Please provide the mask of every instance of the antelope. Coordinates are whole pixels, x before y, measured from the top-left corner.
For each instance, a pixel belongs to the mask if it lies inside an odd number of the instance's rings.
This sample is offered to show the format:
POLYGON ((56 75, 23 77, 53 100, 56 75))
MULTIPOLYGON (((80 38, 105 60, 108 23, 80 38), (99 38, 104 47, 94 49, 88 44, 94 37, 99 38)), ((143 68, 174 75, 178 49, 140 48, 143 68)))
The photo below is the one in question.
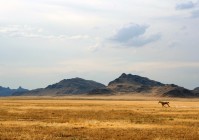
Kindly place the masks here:
POLYGON ((170 107, 169 104, 169 102, 161 101, 159 101, 158 104, 161 103, 162 105, 162 107, 167 107, 164 105, 168 105, 166 106, 170 107))

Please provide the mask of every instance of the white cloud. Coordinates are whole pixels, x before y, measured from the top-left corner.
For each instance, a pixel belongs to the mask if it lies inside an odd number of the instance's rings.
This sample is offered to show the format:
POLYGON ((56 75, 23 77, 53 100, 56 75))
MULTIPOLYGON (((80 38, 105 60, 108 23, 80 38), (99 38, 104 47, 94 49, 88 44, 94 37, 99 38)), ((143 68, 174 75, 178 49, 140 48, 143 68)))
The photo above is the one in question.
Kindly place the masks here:
POLYGON ((189 2, 182 3, 178 3, 176 6, 176 10, 182 10, 191 9, 195 7, 196 5, 196 3, 191 2, 193 1, 187 1, 189 2))
POLYGON ((130 47, 138 47, 143 46, 152 42, 154 42, 160 39, 161 37, 161 35, 159 34, 152 35, 148 37, 146 37, 144 36, 146 32, 146 31, 149 26, 143 25, 134 24, 130 24, 127 26, 123 27, 116 32, 116 34, 110 39, 114 41, 130 47))
POLYGON ((197 10, 192 11, 191 16, 191 18, 199 18, 199 9, 197 10))
POLYGON ((144 25, 132 24, 129 25, 124 27, 123 27, 117 31, 117 33, 113 36, 113 40, 120 42, 126 42, 133 38, 137 37, 144 34, 146 31, 146 30, 148 27, 144 25))
POLYGON ((85 39, 89 39, 92 38, 88 35, 75 35, 71 36, 63 35, 54 35, 46 34, 44 30, 41 28, 37 28, 26 25, 20 26, 22 25, 10 25, 6 26, 0 26, 0 34, 2 34, 6 36, 15 37, 33 38, 35 38, 49 39, 53 39, 70 40, 74 40, 85 39))
POLYGON ((157 41, 161 38, 161 35, 159 34, 155 34, 157 35, 152 35, 148 37, 141 37, 143 36, 139 37, 141 36, 134 38, 130 39, 127 43, 127 45, 131 47, 132 46, 133 47, 134 46, 138 47, 143 46, 150 43, 157 41))

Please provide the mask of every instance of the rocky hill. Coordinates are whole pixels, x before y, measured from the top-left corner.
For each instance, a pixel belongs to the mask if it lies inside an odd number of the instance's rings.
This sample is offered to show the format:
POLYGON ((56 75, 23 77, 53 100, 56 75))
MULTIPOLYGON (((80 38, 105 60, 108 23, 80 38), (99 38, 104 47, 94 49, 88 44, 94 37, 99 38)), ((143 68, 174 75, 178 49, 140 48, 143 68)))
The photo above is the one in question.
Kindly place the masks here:
POLYGON ((194 96, 198 96, 199 98, 199 87, 196 87, 192 92, 196 95, 194 96))
POLYGON ((165 85, 161 83, 153 80, 147 79, 149 78, 139 76, 137 75, 127 74, 123 73, 120 77, 114 80, 109 83, 107 88, 112 90, 116 92, 141 92, 146 91, 146 92, 152 88, 152 87, 157 86, 163 86, 165 85))
POLYGON ((65 95, 72 94, 70 95, 84 94, 88 93, 92 90, 96 89, 105 88, 105 85, 102 84, 94 81, 89 80, 85 80, 81 78, 74 78, 70 79, 65 79, 57 83, 47 86, 46 88, 33 90, 26 93, 20 94, 12 94, 16 96, 19 95, 43 95, 41 96, 46 95, 44 96, 51 95, 55 96, 60 95, 65 95))
MULTIPOLYGON (((4 88, 0 87, 1 95, 5 95, 6 92, 8 97, 9 95, 18 96, 22 95, 27 96, 27 95, 34 96, 50 96, 71 95, 77 95, 81 94, 94 95, 104 95, 133 94, 137 93, 145 95, 155 96, 170 97, 199 97, 199 88, 196 88, 192 91, 174 84, 164 84, 160 82, 144 77, 136 75, 128 74, 123 73, 123 74, 114 80, 109 83, 108 86, 106 86, 100 83, 94 82, 96 81, 87 80, 80 78, 65 79, 57 83, 50 85, 45 88, 42 88, 24 92, 23 90, 19 92, 8 92, 11 90, 8 88, 4 88)), ((17 91, 21 90, 19 88, 17 91)))
POLYGON ((197 94, 195 94, 191 91, 182 87, 172 84, 164 84, 160 82, 152 80, 148 78, 139 76, 138 75, 126 74, 124 73, 116 79, 110 82, 106 88, 106 91, 105 89, 101 90, 94 90, 89 93, 89 94, 93 94, 92 95, 96 93, 98 95, 99 95, 101 91, 101 94, 136 94, 134 93, 146 94, 155 96, 178 97, 193 97, 197 94))
POLYGON ((197 87, 192 91, 197 92, 199 93, 199 87, 197 87))
POLYGON ((11 96, 12 94, 19 93, 21 94, 30 90, 27 89, 23 89, 25 88, 20 87, 17 89, 10 89, 8 86, 7 88, 0 86, 0 96, 11 96))
POLYGON ((173 84, 169 84, 159 87, 153 87, 151 91, 154 95, 165 97, 194 97, 195 95, 192 91, 187 89, 183 87, 178 86, 173 84))
POLYGON ((140 86, 144 85, 145 86, 160 86, 165 85, 161 83, 153 80, 147 79, 149 78, 139 76, 137 75, 127 74, 123 73, 120 77, 110 82, 108 85, 109 86, 117 84, 131 84, 140 86))

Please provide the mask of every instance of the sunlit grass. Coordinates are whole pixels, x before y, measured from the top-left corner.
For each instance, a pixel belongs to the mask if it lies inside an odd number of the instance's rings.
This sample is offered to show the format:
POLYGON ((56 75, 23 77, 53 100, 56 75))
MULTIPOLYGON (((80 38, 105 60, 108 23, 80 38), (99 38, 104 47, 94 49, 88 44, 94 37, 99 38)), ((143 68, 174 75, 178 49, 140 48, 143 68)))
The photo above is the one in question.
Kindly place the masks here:
POLYGON ((114 100, 100 100, 96 99, 94 100, 90 99, 88 100, 84 99, 72 100, 65 98, 65 100, 49 99, 51 98, 39 100, 35 99, 21 100, 20 98, 12 99, 6 99, 0 100, 0 139, 36 139, 34 140, 43 139, 53 140, 60 139, 69 139, 73 140, 82 139, 154 139, 197 139, 199 136, 199 103, 195 100, 182 100, 170 101, 171 108, 162 108, 155 99, 151 100, 134 101, 114 100))

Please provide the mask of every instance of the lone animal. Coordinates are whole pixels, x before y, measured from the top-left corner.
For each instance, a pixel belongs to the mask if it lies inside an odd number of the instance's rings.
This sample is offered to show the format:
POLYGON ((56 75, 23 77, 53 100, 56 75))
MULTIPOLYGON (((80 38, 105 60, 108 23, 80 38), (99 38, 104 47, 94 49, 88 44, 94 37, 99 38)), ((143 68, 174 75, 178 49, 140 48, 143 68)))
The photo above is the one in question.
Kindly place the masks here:
POLYGON ((166 106, 170 107, 169 104, 169 102, 161 101, 157 102, 162 104, 162 107, 167 107, 164 105, 168 105, 166 106))

